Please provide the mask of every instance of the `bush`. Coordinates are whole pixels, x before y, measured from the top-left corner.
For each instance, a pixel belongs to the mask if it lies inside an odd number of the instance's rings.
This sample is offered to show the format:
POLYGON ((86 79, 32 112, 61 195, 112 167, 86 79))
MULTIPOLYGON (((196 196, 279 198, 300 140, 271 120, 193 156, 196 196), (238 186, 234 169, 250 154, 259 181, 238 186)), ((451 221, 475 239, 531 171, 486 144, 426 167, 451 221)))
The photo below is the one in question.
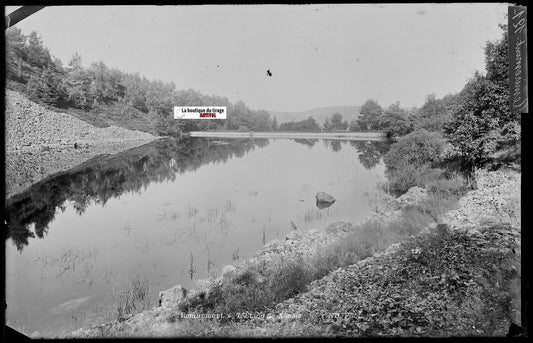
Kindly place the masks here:
POLYGON ((456 172, 452 173, 448 173, 447 171, 443 171, 440 177, 426 182, 425 187, 433 193, 444 195, 445 194, 449 194, 458 196, 462 196, 466 191, 472 188, 470 180, 466 178, 461 174, 456 172))
POLYGON ((410 188, 415 186, 424 187, 424 180, 429 179, 428 174, 432 174, 433 170, 426 165, 418 166, 402 162, 395 170, 391 171, 387 170, 386 174, 388 178, 388 182, 385 186, 388 191, 394 195, 398 196, 408 191, 410 188))
POLYGON ((432 164, 439 161, 439 157, 444 150, 445 142, 444 138, 439 133, 426 131, 422 129, 413 132, 399 139, 396 143, 392 145, 389 151, 383 158, 388 170, 392 172, 405 167, 405 165, 410 165, 421 166, 427 164, 432 164))
POLYGON ((431 180, 438 179, 443 172, 440 170, 435 170, 431 168, 435 164, 440 161, 440 157, 444 149, 445 144, 445 140, 439 133, 422 130, 417 130, 399 139, 396 143, 392 145, 388 153, 384 156, 384 160, 386 167, 386 172, 389 182, 389 190, 396 194, 401 194, 405 192, 410 188, 414 186, 419 186, 423 187, 431 180))

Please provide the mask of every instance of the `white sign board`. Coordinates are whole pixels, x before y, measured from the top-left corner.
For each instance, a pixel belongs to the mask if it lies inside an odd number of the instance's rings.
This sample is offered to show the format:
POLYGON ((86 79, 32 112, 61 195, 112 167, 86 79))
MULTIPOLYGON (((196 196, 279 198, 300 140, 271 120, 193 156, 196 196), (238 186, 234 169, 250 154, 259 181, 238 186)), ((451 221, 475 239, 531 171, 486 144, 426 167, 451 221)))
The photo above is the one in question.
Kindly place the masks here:
POLYGON ((202 107, 192 106, 182 107, 174 106, 174 119, 226 119, 227 115, 227 111, 225 106, 212 106, 202 107))

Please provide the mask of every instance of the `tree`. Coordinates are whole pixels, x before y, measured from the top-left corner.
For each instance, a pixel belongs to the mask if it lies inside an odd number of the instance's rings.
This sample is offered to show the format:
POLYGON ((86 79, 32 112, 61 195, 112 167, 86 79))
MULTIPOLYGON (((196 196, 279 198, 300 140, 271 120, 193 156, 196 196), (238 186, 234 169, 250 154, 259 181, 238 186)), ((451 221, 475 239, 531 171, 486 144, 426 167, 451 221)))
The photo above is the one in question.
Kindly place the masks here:
POLYGON ((277 131, 279 128, 276 117, 274 115, 272 122, 272 131, 277 131))
POLYGON ((343 117, 340 113, 336 112, 331 117, 331 118, 328 116, 325 121, 323 125, 324 132, 325 131, 346 131, 346 128, 347 130, 349 124, 345 119, 343 122, 343 117))
POLYGON ((16 27, 12 27, 6 30, 6 75, 7 79, 14 80, 18 82, 25 83, 28 81, 26 74, 29 69, 25 48, 27 37, 23 35, 21 30, 16 27), (27 72, 23 74, 23 70, 27 72))
POLYGON ((124 96, 121 101, 123 102, 123 106, 128 109, 135 109, 143 113, 148 113, 148 108, 146 102, 146 89, 142 83, 142 80, 138 73, 134 74, 128 74, 124 75, 123 80, 123 84, 125 88, 125 92, 124 96))
POLYGON ((42 102, 49 105, 58 105, 66 98, 66 94, 62 82, 60 75, 53 68, 45 68, 39 77, 33 75, 27 85, 27 92, 30 99, 42 102))
POLYGON ((94 97, 94 94, 91 89, 92 77, 84 69, 82 65, 82 57, 77 53, 75 53, 67 65, 67 81, 66 79, 67 96, 68 100, 73 107, 86 110, 90 109, 92 105, 94 97))
POLYGON ((406 110, 400 107, 399 101, 395 103, 390 105, 379 119, 378 125, 379 129, 385 130, 393 135, 397 135, 402 136, 412 131, 410 125, 408 118, 408 114, 406 110))
POLYGON ((450 136, 450 141, 462 155, 467 169, 471 169, 484 163, 490 159, 490 155, 502 148, 519 145, 521 138, 520 119, 519 114, 512 113, 509 109, 508 69, 507 50, 508 46, 507 33, 507 27, 502 24, 503 36, 498 42, 488 42, 485 49, 486 75, 477 74, 465 85, 453 107, 452 118, 449 124, 445 126, 445 132, 450 136))
POLYGON ((325 121, 323 125, 323 130, 328 132, 332 130, 332 124, 330 119, 329 116, 327 116, 325 121))
POLYGON ((108 105, 117 101, 124 96, 125 91, 124 87, 121 83, 121 76, 119 72, 115 70, 111 70, 101 61, 92 64, 89 70, 92 80, 91 87, 91 91, 94 96, 94 106, 103 105, 108 105))
POLYGON ((279 131, 285 131, 308 132, 320 132, 320 126, 312 116, 310 116, 305 120, 297 122, 288 122, 280 124, 279 129, 279 131))
POLYGON ((353 132, 357 132, 361 130, 361 129, 358 124, 356 120, 355 119, 351 121, 349 127, 349 131, 353 132))
POLYGON ((459 102, 458 106, 453 114, 453 118, 450 123, 446 126, 446 132, 450 137, 450 141, 459 151, 466 163, 466 168, 472 168, 481 164, 487 161, 490 154, 494 153, 497 149, 497 144, 501 137, 500 131, 508 121, 505 119, 509 117, 508 99, 508 95, 503 94, 501 87, 486 78, 480 74, 476 74, 474 78, 470 80, 460 93, 459 102))
POLYGON ((436 99, 435 94, 431 94, 426 97, 426 101, 422 107, 417 111, 415 118, 415 129, 425 129, 429 131, 440 132, 444 132, 444 127, 447 122, 451 119, 451 113, 446 103, 443 99, 436 99))
POLYGON ((370 99, 365 102, 362 106, 360 110, 360 115, 357 121, 358 125, 363 131, 374 130, 379 130, 379 122, 380 118, 383 113, 383 110, 379 104, 374 100, 370 99))
POLYGON ((53 63, 52 58, 48 50, 44 45, 41 37, 33 30, 28 37, 28 43, 25 47, 29 62, 38 69, 41 70, 49 66, 53 63))
POLYGON ((499 25, 503 32, 502 38, 498 41, 494 42, 487 42, 485 48, 485 65, 487 74, 486 75, 487 79, 501 86, 507 87, 509 81, 508 77, 509 71, 508 46, 508 29, 507 25, 503 25, 499 25))
POLYGON ((272 129, 272 124, 270 120, 270 116, 268 112, 264 110, 257 110, 259 111, 254 111, 252 115, 253 119, 253 123, 252 127, 254 131, 271 131, 272 129))
POLYGON ((334 113, 331 118, 331 121, 332 129, 336 131, 345 131, 348 127, 348 123, 345 119, 343 122, 343 116, 339 113, 334 113))

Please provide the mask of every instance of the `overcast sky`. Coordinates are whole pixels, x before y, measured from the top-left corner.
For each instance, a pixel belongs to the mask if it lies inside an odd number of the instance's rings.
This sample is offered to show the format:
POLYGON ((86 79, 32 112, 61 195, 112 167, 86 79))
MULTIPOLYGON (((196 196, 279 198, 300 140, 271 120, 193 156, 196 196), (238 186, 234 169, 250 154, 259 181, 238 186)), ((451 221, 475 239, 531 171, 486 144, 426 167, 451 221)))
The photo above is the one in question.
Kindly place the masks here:
MULTIPOLYGON (((66 6, 47 7, 17 24, 26 35, 35 30, 41 35, 50 52, 66 64, 75 52, 81 53, 85 66, 101 59, 106 65, 130 72, 138 72, 148 78, 174 82, 178 89, 192 88, 207 94, 226 96, 232 101, 243 100, 250 108, 283 111, 299 111, 325 106, 360 105, 369 98, 376 99, 383 107, 399 100, 402 106, 421 106, 427 94, 434 93, 439 97, 459 91, 475 70, 484 71, 483 48, 487 40, 498 40, 502 34, 497 24, 506 22, 507 4, 496 4, 329 5, 185 6, 66 6), (267 69, 273 73, 267 77, 267 69)), ((7 14, 18 7, 6 7, 7 14)))

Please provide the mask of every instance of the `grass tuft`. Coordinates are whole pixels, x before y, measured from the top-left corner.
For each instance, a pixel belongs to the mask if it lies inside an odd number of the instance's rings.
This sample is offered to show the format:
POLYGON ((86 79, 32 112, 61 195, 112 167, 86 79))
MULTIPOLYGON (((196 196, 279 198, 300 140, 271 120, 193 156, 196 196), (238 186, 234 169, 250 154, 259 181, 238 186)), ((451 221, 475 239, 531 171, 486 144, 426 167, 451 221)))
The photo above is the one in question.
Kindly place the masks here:
POLYGON ((130 315, 149 309, 150 305, 149 290, 149 284, 147 279, 142 280, 138 277, 137 277, 131 281, 130 287, 118 295, 113 294, 113 297, 116 298, 116 304, 114 314, 115 320, 121 321, 125 319, 130 315))

